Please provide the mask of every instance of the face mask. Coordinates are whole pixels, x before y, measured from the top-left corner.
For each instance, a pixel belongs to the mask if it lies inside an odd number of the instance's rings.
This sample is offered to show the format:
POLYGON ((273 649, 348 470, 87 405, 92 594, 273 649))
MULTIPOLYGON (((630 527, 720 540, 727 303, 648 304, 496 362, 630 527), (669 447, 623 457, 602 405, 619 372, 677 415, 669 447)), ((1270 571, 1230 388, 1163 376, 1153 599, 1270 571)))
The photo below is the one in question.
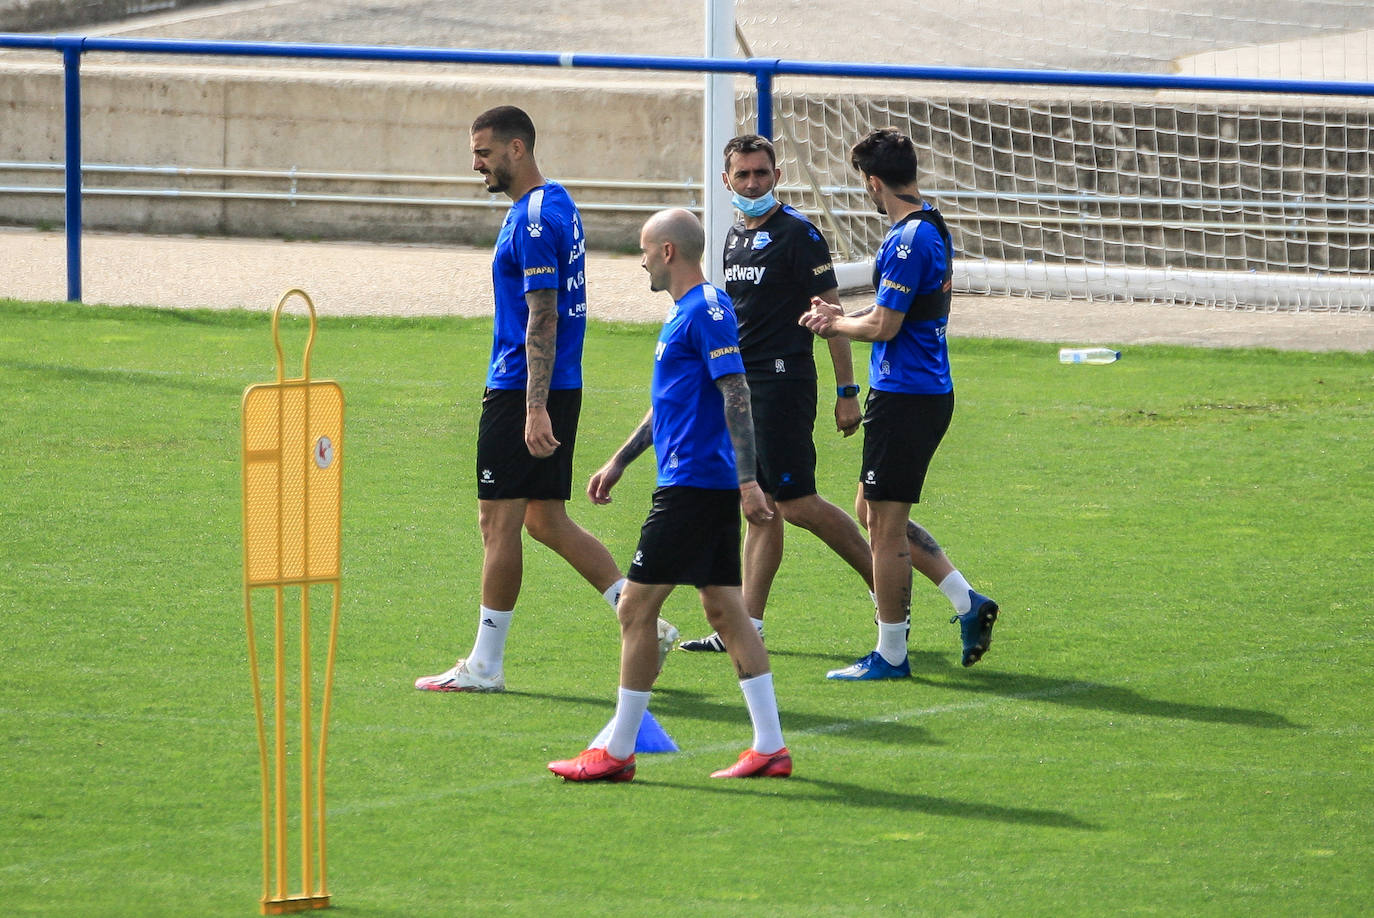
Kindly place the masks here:
POLYGON ((761 216, 773 208, 777 203, 772 190, 757 198, 748 198, 736 193, 732 196, 732 205, 746 216, 751 217, 761 216))

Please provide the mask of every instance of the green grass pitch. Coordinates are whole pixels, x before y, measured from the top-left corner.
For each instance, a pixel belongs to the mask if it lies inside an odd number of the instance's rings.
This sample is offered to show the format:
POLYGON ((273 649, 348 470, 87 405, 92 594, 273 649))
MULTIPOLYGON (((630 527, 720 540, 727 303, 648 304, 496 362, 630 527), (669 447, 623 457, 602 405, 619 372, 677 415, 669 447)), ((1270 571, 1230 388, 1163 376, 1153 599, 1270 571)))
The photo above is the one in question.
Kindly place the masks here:
MULTIPOLYGON (((918 579, 913 607, 912 680, 871 685, 830 684, 822 676, 873 648, 872 607, 860 583, 812 537, 792 529, 767 628, 783 722, 797 771, 790 781, 710 781, 749 741, 747 717, 728 663, 717 657, 670 656, 651 707, 682 752, 644 757, 631 785, 567 786, 544 771, 547 760, 573 754, 610 718, 618 649, 615 621, 600 596, 544 548, 527 542, 526 582, 509 644, 505 696, 416 693, 413 678, 447 668, 474 636, 479 558, 472 446, 491 325, 478 320, 324 320, 315 343, 313 376, 339 380, 346 395, 343 612, 329 763, 329 879, 337 914, 351 918, 433 915, 1353 915, 1368 914, 1374 882, 1374 736, 1369 728, 1374 658, 1374 359, 1368 356, 1134 346, 1112 367, 1061 367, 1053 345, 955 339, 956 416, 916 513, 975 585, 1005 610, 986 660, 964 671, 944 597, 918 579)), ((227 916, 256 914, 260 883, 257 758, 241 600, 239 402, 244 387, 276 377, 267 316, 0 303, 0 908, 6 915, 227 916)), ((576 487, 623 441, 645 410, 654 328, 592 325, 576 487)), ((651 456, 633 465, 609 508, 574 499, 571 513, 626 561, 653 487, 651 456)), ((821 410, 821 492, 846 508, 852 503, 859 442, 832 435, 821 410)), ((705 631, 693 590, 678 590, 665 613, 689 638, 705 631)), ((286 321, 287 374, 298 374, 304 323, 286 321)))

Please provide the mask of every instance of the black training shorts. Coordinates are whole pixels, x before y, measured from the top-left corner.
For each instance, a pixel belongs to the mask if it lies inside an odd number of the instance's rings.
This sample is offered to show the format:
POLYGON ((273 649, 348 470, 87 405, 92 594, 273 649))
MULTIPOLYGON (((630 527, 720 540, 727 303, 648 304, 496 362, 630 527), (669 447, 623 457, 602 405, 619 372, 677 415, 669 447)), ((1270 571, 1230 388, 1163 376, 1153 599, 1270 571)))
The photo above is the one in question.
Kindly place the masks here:
POLYGON ((761 488, 776 500, 785 501, 817 494, 815 475, 817 458, 813 439, 817 410, 817 385, 815 379, 778 379, 749 381, 757 460, 756 476, 761 488))
POLYGON ((538 459, 531 455, 525 443, 526 391, 485 389, 478 431, 476 474, 479 500, 519 499, 568 501, 571 496, 574 451, 581 401, 581 389, 550 390, 547 403, 553 434, 561 443, 550 458, 538 459))
POLYGON ((860 480, 866 500, 918 503, 929 464, 951 422, 954 404, 953 392, 933 395, 900 393, 870 390, 863 417, 864 439, 860 480))
POLYGON ((689 584, 697 587, 741 585, 740 540, 740 501, 737 489, 724 490, 671 486, 654 490, 652 508, 642 527, 638 546, 627 573, 627 580, 645 584, 689 584))

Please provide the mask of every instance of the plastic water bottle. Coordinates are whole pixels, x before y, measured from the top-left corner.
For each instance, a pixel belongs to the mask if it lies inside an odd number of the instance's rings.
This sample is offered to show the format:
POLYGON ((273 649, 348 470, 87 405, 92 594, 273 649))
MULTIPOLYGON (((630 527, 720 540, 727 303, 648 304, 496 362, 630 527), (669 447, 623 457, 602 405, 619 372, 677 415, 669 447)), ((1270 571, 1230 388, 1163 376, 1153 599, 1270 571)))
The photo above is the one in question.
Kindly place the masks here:
POLYGON ((1064 364, 1108 364, 1120 360, 1121 352, 1103 347, 1090 347, 1088 348, 1060 348, 1059 353, 1059 361, 1064 364))

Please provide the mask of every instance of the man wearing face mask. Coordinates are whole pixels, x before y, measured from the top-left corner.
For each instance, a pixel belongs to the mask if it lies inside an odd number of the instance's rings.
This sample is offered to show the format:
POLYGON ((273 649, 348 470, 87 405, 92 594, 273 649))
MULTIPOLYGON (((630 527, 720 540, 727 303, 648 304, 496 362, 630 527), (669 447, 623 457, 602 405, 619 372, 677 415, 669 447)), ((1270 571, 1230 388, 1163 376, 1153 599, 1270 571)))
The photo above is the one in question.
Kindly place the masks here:
MULTIPOLYGON (((814 295, 838 306, 838 290, 827 241, 803 214, 775 199, 774 190, 780 176, 772 143, 764 137, 752 134, 733 138, 725 145, 723 180, 743 218, 728 232, 723 258, 727 291, 735 306, 755 428, 758 480, 776 513, 765 523, 749 522, 744 543, 743 585, 746 605, 753 624, 762 635, 764 613, 771 585, 781 563, 784 544, 783 520, 817 535, 872 588, 872 559, 867 542, 852 516, 817 494, 815 480, 816 454, 813 438, 818 402, 814 337, 798 324, 814 295)), ((827 342, 837 384, 834 414, 836 430, 847 438, 858 430, 861 416, 848 339, 836 337, 827 342)), ((718 634, 679 644, 681 650, 722 652, 727 648, 718 634)))

